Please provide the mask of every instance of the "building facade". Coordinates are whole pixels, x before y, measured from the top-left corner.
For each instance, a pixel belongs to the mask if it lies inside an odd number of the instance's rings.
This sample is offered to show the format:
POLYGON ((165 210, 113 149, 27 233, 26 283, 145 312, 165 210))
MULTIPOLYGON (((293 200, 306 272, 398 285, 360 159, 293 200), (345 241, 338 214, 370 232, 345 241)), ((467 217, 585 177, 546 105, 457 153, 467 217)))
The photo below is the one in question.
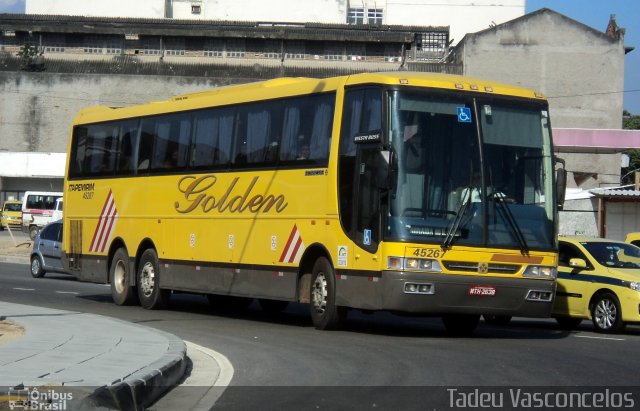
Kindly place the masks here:
POLYGON ((525 11, 525 0, 327 0, 133 0, 26 0, 26 14, 114 17, 165 18, 199 20, 246 21, 292 23, 352 24, 414 26, 451 26, 451 41, 455 44, 467 33, 479 31, 524 15, 525 11))

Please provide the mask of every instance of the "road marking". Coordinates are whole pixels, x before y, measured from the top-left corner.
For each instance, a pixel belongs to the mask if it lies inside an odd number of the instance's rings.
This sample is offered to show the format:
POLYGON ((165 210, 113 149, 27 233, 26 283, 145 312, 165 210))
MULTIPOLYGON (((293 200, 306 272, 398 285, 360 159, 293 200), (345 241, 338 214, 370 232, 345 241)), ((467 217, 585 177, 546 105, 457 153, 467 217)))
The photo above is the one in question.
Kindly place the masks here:
POLYGON ((590 336, 576 335, 575 337, 578 338, 599 339, 604 340, 625 341, 625 339, 621 338, 606 337, 590 336))
POLYGON ((80 294, 78 292, 62 291, 55 291, 56 293, 63 294, 72 294, 76 295, 80 294))
POLYGON ((13 288, 14 290, 25 291, 35 291, 35 289, 31 288, 13 288))

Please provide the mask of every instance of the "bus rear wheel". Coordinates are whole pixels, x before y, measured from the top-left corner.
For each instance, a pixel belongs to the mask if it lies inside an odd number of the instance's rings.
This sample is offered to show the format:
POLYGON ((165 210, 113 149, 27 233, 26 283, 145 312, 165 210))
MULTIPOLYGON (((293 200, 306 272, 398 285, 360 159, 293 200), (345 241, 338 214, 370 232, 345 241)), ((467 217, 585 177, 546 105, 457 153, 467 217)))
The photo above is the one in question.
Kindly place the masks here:
POLYGON ((109 273, 109 277, 112 299, 118 305, 131 305, 137 303, 137 296, 135 287, 131 286, 131 274, 128 254, 125 248, 117 249, 112 258, 109 273))
POLYGON ((310 312, 315 329, 324 330, 339 329, 345 320, 347 311, 345 307, 338 307, 336 304, 336 283, 334 271, 328 260, 321 256, 315 263, 312 272, 312 277, 310 291, 310 312))
POLYGON ((146 249, 141 257, 137 275, 137 287, 138 295, 142 307, 146 309, 160 309, 165 307, 168 303, 170 296, 170 290, 164 290, 160 289, 160 273, 157 254, 154 249, 146 249))

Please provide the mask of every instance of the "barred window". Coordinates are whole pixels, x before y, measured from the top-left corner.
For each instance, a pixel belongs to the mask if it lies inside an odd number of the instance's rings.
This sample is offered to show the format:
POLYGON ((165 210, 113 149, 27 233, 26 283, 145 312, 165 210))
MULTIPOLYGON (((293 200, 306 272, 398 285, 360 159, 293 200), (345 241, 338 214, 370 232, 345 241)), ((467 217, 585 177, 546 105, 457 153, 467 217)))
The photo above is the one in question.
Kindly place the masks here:
POLYGON ((143 37, 143 51, 145 55, 161 55, 160 37, 143 37))
POLYGON ((268 40, 264 42, 264 51, 263 53, 264 57, 274 59, 279 59, 281 58, 281 54, 280 50, 281 48, 280 43, 281 42, 268 40))
POLYGON ((246 51, 246 47, 244 39, 233 39, 231 40, 227 40, 226 47, 226 57, 233 58, 244 58, 246 51))
POLYGON ((286 43, 286 53, 285 55, 287 59, 305 59, 305 43, 302 41, 290 41, 286 43))
POLYGON ((44 39, 44 51, 48 53, 64 53, 65 49, 65 45, 66 43, 64 34, 49 34, 44 39))
POLYGON ((165 54, 171 56, 185 56, 185 38, 167 38, 165 41, 165 54))
POLYGON ((209 57, 213 57, 220 58, 224 57, 224 43, 222 39, 207 39, 204 45, 204 56, 209 57))
POLYGON ((121 54, 123 45, 124 38, 119 36, 91 35, 86 35, 84 39, 84 52, 90 54, 121 54))

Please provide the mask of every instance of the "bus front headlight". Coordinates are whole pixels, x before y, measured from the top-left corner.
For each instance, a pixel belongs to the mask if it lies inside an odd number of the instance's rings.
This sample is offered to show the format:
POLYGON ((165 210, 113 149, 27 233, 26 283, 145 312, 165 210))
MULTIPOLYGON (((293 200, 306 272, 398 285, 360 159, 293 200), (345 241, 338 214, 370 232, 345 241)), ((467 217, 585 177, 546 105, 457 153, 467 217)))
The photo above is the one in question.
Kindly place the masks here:
POLYGON ((524 270, 523 277, 533 278, 550 279, 555 279, 557 276, 557 271, 556 267, 544 266, 530 265, 524 270))
POLYGON ((419 271, 442 272, 441 266, 437 260, 429 259, 414 258, 394 257, 388 257, 387 269, 394 270, 419 271))
POLYGON ((636 291, 640 291, 640 282, 629 282, 629 288, 636 291))

